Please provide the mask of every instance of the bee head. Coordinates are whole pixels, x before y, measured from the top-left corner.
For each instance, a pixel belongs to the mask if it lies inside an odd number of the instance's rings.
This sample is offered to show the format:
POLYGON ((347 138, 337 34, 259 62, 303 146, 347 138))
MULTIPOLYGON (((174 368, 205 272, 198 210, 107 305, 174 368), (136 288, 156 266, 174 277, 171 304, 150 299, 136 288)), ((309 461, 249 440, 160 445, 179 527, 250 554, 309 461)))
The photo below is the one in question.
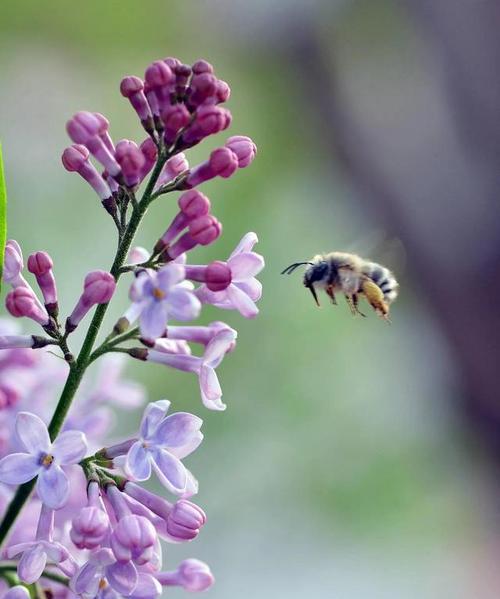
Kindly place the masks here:
POLYGON ((326 261, 319 261, 321 262, 314 263, 308 268, 304 274, 303 283, 305 287, 309 289, 317 305, 320 306, 316 291, 313 283, 323 280, 327 275, 329 271, 329 267, 326 261))

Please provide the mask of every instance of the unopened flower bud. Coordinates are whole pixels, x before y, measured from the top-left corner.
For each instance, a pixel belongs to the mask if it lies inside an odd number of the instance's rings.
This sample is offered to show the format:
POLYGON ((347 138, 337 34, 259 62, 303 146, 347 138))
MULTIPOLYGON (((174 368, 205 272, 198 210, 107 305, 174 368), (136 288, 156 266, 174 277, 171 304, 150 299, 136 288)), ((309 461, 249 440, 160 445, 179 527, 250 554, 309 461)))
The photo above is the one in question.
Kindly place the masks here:
POLYGON ((109 120, 105 116, 100 113, 95 112, 93 114, 98 121, 100 125, 98 133, 99 136, 105 145, 111 153, 114 153, 115 148, 112 140, 109 133, 109 120))
POLYGON ((154 132, 154 123, 151 111, 146 97, 144 91, 144 83, 140 78, 133 76, 129 76, 122 79, 120 86, 121 95, 127 98, 141 121, 142 125, 148 134, 152 135, 154 132))
POLYGON ((163 110, 161 115, 164 126, 164 138, 167 145, 171 145, 176 139, 180 131, 190 123, 191 116, 185 105, 178 103, 180 104, 170 105, 163 110))
POLYGON ((68 121, 66 127, 68 134, 74 143, 84 145, 90 152, 104 167, 112 176, 119 179, 120 172, 120 168, 114 157, 112 152, 102 140, 103 128, 102 120, 98 119, 95 115, 89 112, 82 111, 74 115, 74 117, 68 121))
POLYGON ((145 73, 145 81, 149 90, 147 97, 154 116, 159 116, 164 108, 170 103, 170 93, 175 76, 170 68, 164 61, 158 60, 149 65, 145 73), (152 103, 150 100, 154 97, 152 103))
POLYGON ((219 261, 215 261, 206 266, 186 265, 185 269, 187 278, 193 281, 204 282, 210 291, 216 292, 225 290, 232 283, 232 276, 230 267, 225 262, 219 261))
POLYGON ((190 109, 195 109, 200 106, 205 102, 216 95, 217 81, 213 75, 207 72, 196 74, 192 79, 190 86, 189 100, 188 101, 190 109))
POLYGON ((163 59, 163 61, 172 71, 176 70, 174 69, 181 64, 180 60, 174 57, 167 57, 163 59))
POLYGON ((238 169, 238 157, 228 147, 216 148, 210 155, 209 160, 193 168, 183 183, 183 187, 189 189, 199 185, 218 176, 225 178, 229 177, 238 169))
POLYGON ((154 547, 157 540, 157 535, 154 526, 144 516, 129 515, 120 519, 115 527, 111 536, 111 547, 117 560, 123 562, 132 561, 139 565, 143 565, 150 561, 153 556, 154 547))
POLYGON ((46 310, 41 306, 32 289, 28 287, 17 287, 7 294, 6 299, 6 307, 10 314, 15 317, 26 317, 30 318, 43 326, 49 325, 50 319, 46 310))
POLYGON ((36 279, 44 298, 45 307, 51 316, 56 317, 58 313, 57 292, 55 278, 52 270, 53 262, 48 253, 41 251, 29 255, 27 265, 29 272, 35 275, 36 279))
POLYGON ((141 180, 141 172, 146 160, 142 151, 133 141, 127 140, 122 140, 117 143, 115 155, 117 161, 120 166, 123 178, 127 187, 134 189, 141 180))
POLYGON ((217 80, 216 89, 216 97, 218 103, 223 103, 229 100, 231 92, 230 86, 225 81, 221 80, 217 80))
POLYGON ((100 546, 104 540, 108 532, 109 526, 109 519, 106 513, 101 509, 96 506, 88 506, 81 509, 72 521, 72 527, 70 533, 71 539, 78 549, 94 549, 100 546))
POLYGON ((202 245, 208 245, 217 239, 220 235, 222 231, 222 226, 218 220, 212 215, 204 215, 192 221, 189 226, 189 233, 196 243, 202 245))
POLYGON ((109 202, 112 197, 112 191, 102 176, 98 172, 89 159, 89 151, 84 145, 76 144, 65 149, 62 155, 62 162, 67 171, 74 172, 78 172, 91 186, 98 195, 103 203, 109 202))
POLYGON ((128 264, 141 264, 145 262, 150 258, 150 254, 147 249, 137 246, 130 250, 128 257, 128 264))
POLYGON ((66 328, 69 333, 74 330, 82 319, 93 306, 97 304, 104 304, 109 302, 115 290, 116 284, 114 277, 108 272, 98 270, 89 273, 85 278, 83 292, 71 315, 67 318, 66 328))
POLYGON ((216 134, 225 129, 231 124, 231 113, 226 109, 219 106, 209 104, 200 106, 196 111, 196 119, 185 132, 182 136, 182 146, 188 148, 198 143, 204 138, 210 135, 216 134))
POLYGON ((144 157, 144 163, 141 169, 140 176, 141 181, 147 176, 152 169, 156 162, 158 154, 157 148, 155 144, 151 138, 148 138, 142 142, 140 146, 140 149, 144 157))
POLYGON ((215 71, 214 70, 213 66, 208 62, 206 60, 200 59, 193 64, 192 69, 193 73, 196 75, 202 74, 203 73, 207 73, 211 74, 215 71))
POLYGON ((167 517, 166 531, 174 539, 180 541, 189 541, 193 539, 198 535, 201 528, 206 522, 206 516, 203 510, 195 504, 187 500, 179 499, 174 505, 167 517))
POLYGON ((192 71, 190 66, 185 64, 178 64, 175 68, 175 73, 176 77, 175 82, 175 94, 178 101, 184 101, 188 83, 189 79, 191 75, 192 71))
POLYGON ((254 142, 248 136, 232 136, 225 142, 225 147, 230 149, 238 158, 238 168, 246 168, 254 159, 257 152, 257 148, 254 142))
POLYGON ((197 592, 206 590, 212 586, 214 582, 214 578, 207 564, 195 559, 187 559, 182 562, 176 571, 172 572, 161 572, 156 575, 157 580, 164 586, 182 586, 186 591, 197 592))

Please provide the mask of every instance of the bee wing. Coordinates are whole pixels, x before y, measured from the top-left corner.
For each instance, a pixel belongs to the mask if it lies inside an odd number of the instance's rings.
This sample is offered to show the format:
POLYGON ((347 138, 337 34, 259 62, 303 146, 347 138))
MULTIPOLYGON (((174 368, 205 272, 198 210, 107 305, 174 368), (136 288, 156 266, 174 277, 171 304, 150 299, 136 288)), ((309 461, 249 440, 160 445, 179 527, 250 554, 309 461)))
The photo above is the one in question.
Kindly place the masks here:
POLYGON ((378 263, 385 266, 399 275, 405 271, 406 259, 406 251, 403 242, 397 237, 390 238, 382 229, 373 229, 355 242, 350 244, 346 251, 357 254, 368 260, 378 263))

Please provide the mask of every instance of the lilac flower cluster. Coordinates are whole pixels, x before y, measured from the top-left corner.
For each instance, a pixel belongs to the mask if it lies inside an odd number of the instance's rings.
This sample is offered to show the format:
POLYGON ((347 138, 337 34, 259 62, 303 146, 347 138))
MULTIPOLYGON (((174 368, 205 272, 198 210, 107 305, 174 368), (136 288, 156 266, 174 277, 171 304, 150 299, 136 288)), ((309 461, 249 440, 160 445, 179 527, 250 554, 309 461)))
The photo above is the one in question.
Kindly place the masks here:
POLYGON ((263 257, 253 251, 258 236, 247 232, 227 260, 201 265, 188 264, 187 255, 195 247, 213 244, 222 234, 222 225, 211 212, 211 202, 197 187, 215 176, 226 178, 253 162, 257 149, 249 137, 233 136, 212 152, 206 161, 190 169, 185 152, 209 136, 225 130, 231 123, 231 113, 220 105, 230 98, 229 85, 216 77, 210 64, 202 59, 190 67, 171 57, 150 64, 143 79, 133 76, 123 78, 119 89, 134 109, 148 137, 141 143, 123 139, 115 143, 109 132, 109 121, 99 113, 79 112, 67 122, 67 132, 74 144, 63 151, 62 162, 67 171, 76 172, 93 188, 117 228, 118 248, 110 271, 95 270, 84 276, 83 289, 65 320, 61 321, 53 259, 42 250, 28 256, 27 269, 36 282, 40 297, 25 276, 22 250, 15 240, 7 242, 3 279, 11 288, 6 297, 6 308, 14 318, 27 317, 43 327, 40 334, 21 334, 12 320, 0 321, 0 497, 2 557, 8 561, 0 563, 0 597, 19 599, 46 594, 59 597, 156 599, 166 586, 179 586, 188 591, 204 591, 215 581, 207 564, 195 559, 186 559, 174 570, 163 570, 163 542, 180 543, 195 539, 207 520, 204 511, 190 499, 198 492, 198 482, 182 461, 200 446, 202 419, 187 412, 169 412, 170 401, 162 400, 147 404, 137 434, 125 439, 112 438, 113 405, 131 409, 143 404, 145 393, 138 384, 122 379, 123 361, 130 357, 197 374, 203 406, 216 411, 226 409, 216 371, 226 354, 235 348, 237 332, 220 320, 207 325, 185 324, 198 318, 204 304, 236 311, 248 319, 257 316, 262 287, 256 276, 264 266, 263 257), (150 203, 178 190, 178 212, 150 250, 131 245, 150 203), (131 274, 130 306, 97 348, 96 338, 120 276, 131 274), (75 356, 69 345, 73 331, 94 311, 80 351, 75 356), (170 495, 170 500, 142 486, 153 474, 170 495), (94 385, 84 376, 89 365, 100 359, 100 366, 94 385), (59 350, 64 360, 54 359, 52 350, 59 350), (146 184, 141 196, 136 195, 142 183, 146 184))

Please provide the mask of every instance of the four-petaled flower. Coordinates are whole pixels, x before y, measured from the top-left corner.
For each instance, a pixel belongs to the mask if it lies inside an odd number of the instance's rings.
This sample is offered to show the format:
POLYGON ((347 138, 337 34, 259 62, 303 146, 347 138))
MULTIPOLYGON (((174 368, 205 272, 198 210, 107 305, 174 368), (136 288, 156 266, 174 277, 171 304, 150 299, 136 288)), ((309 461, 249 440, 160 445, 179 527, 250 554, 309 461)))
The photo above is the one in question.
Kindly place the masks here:
POLYGON ((188 321, 197 317, 201 309, 201 304, 192 291, 183 284, 185 273, 184 266, 178 263, 170 263, 156 272, 148 269, 141 272, 133 283, 130 292, 130 299, 134 302, 125 316, 130 323, 139 318, 141 335, 147 339, 155 339, 163 335, 170 317, 180 321, 188 321))
POLYGON ((171 492, 180 496, 189 496, 197 492, 197 483, 191 473, 186 469, 180 460, 195 450, 203 439, 203 434, 199 431, 203 421, 196 416, 185 412, 180 412, 165 416, 171 403, 165 399, 150 404, 146 407, 140 427, 140 438, 130 447, 125 460, 125 473, 131 478, 138 481, 143 481, 149 479, 153 468, 162 484, 171 492))
POLYGON ((205 285, 201 285, 196 291, 197 297, 204 303, 209 303, 219 308, 226 309, 237 309, 245 318, 254 318, 259 312, 255 302, 259 300, 262 294, 262 285, 255 277, 265 266, 264 258, 252 250, 258 239, 255 233, 249 232, 242 239, 230 256, 226 263, 231 271, 231 283, 223 291, 212 291, 205 285))
POLYGON ((25 483, 37 476, 36 489, 41 501, 47 506, 53 509, 59 509, 66 503, 69 493, 69 484, 68 479, 62 467, 80 462, 87 450, 87 442, 84 434, 79 431, 65 431, 58 436, 54 443, 51 443, 47 427, 39 417, 27 412, 21 412, 16 416, 15 429, 20 442, 26 451, 8 455, 0 460, 0 482, 15 485, 25 483))

